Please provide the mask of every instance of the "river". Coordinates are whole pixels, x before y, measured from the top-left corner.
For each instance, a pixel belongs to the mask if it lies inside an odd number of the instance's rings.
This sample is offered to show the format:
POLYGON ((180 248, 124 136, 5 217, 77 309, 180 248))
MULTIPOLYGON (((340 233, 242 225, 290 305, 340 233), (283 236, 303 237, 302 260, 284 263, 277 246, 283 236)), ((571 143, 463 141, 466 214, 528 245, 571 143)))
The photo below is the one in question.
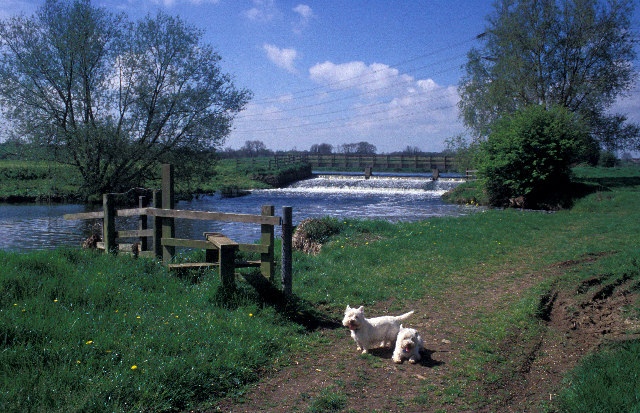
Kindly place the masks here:
MULTIPOLYGON (((175 207, 179 209, 251 214, 260 214, 261 205, 274 205, 276 215, 281 215, 282 206, 292 206, 294 225, 305 218, 328 216, 342 218, 382 219, 394 222, 422 220, 437 216, 455 216, 466 215, 478 209, 472 207, 446 204, 441 199, 441 194, 461 183, 461 179, 451 176, 432 181, 429 175, 410 176, 402 174, 374 175, 369 179, 356 175, 321 173, 310 179, 298 182, 286 188, 251 191, 249 195, 235 198, 223 198, 218 195, 203 196, 195 200, 178 202, 175 207)), ((19 251, 51 249, 61 246, 80 246, 100 221, 71 221, 62 219, 64 214, 97 210, 100 206, 41 204, 0 204, 0 249, 19 251)), ((258 240, 260 231, 259 225, 205 221, 178 220, 176 224, 176 237, 202 239, 202 232, 211 231, 222 232, 230 238, 240 242, 253 242, 258 240)), ((135 229, 135 220, 118 218, 117 225, 118 230, 135 229)))

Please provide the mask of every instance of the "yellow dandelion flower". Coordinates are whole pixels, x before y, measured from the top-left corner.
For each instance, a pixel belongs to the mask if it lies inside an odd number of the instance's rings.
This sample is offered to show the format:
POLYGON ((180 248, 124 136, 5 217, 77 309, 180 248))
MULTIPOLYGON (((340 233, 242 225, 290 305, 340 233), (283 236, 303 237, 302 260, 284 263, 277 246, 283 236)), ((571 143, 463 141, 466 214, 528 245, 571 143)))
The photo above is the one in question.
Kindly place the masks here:
POLYGON ((251 317, 254 315, 251 313, 249 313, 249 316, 251 317))
POLYGON ((132 365, 131 368, 131 370, 133 370, 137 369, 137 365, 132 365))
POLYGON ((93 343, 93 341, 91 340, 88 341, 84 344, 88 344, 86 345, 93 343))

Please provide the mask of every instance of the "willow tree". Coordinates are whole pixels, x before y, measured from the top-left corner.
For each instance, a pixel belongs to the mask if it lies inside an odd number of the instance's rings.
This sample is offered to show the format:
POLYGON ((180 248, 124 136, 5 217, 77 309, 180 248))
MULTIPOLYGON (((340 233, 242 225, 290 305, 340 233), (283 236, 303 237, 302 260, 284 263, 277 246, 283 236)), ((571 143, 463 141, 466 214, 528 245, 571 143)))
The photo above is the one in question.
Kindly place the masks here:
POLYGON ((161 13, 134 22, 91 4, 90 0, 61 1, 49 0, 32 17, 16 16, 0 22, 0 102, 5 117, 11 121, 18 134, 55 150, 57 159, 75 166, 84 179, 84 190, 87 195, 117 190, 134 185, 163 158, 219 146, 230 131, 233 118, 248 102, 251 92, 236 89, 228 75, 221 72, 219 55, 203 41, 203 33, 180 20, 161 13))
POLYGON ((638 125, 627 123, 626 116, 608 113, 610 108, 617 98, 630 90, 636 75, 632 63, 635 57, 634 36, 630 26, 634 5, 632 0, 609 0, 605 2, 594 0, 497 0, 494 11, 489 17, 485 33, 480 38, 481 46, 469 52, 464 75, 459 85, 461 117, 466 125, 478 136, 487 136, 496 120, 531 105, 541 105, 549 108, 557 104, 579 115, 587 124, 593 137, 606 149, 617 149, 623 147, 639 148, 638 125))

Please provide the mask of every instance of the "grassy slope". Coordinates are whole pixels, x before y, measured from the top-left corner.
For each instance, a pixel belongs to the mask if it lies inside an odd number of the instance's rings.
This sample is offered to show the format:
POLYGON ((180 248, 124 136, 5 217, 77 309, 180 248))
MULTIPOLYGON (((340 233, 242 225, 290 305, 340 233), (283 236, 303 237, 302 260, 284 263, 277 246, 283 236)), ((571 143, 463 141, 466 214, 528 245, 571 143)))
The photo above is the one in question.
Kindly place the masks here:
MULTIPOLYGON (((219 303, 214 276, 197 285, 170 277, 163 269, 148 261, 112 260, 75 251, 24 255, 1 253, 0 270, 2 284, 0 302, 1 377, 0 406, 4 410, 65 410, 70 409, 129 410, 142 406, 155 410, 202 404, 239 389, 282 358, 289 346, 300 347, 318 339, 269 307, 259 308, 249 287, 231 309, 219 303), (230 323, 241 332, 229 330, 230 323)), ((595 180, 609 189, 581 199, 572 210, 551 214, 510 210, 493 210, 460 218, 440 218, 422 222, 393 224, 371 221, 342 221, 342 233, 327 244, 318 258, 294 253, 294 293, 321 308, 338 315, 346 303, 367 305, 391 299, 397 309, 426 296, 436 300, 460 282, 486 288, 482 281, 508 268, 515 279, 540 271, 555 263, 605 251, 618 252, 584 269, 556 276, 488 311, 469 324, 469 350, 464 361, 469 368, 456 381, 459 387, 483 379, 483 368, 488 363, 505 363, 490 349, 507 336, 512 325, 535 335, 541 327, 537 316, 541 296, 554 284, 574 287, 576 281, 607 272, 614 278, 638 266, 640 237, 640 170, 578 170, 581 178, 595 180)), ((571 410, 572 396, 566 392, 564 409, 571 410)), ((627 309, 630 317, 639 317, 639 306, 627 309)), ((444 389, 454 395, 458 389, 444 389)), ((584 386, 572 390, 580 394, 584 386)))
MULTIPOLYGON (((3 183, 0 187, 0 202, 13 201, 78 201, 78 189, 82 181, 78 173, 69 166, 47 162, 29 161, 16 161, 0 160, 0 179, 3 183)), ((190 182, 186 185, 181 185, 179 181, 176 186, 176 191, 188 193, 211 193, 227 187, 235 187, 240 189, 263 188, 268 186, 252 179, 249 173, 242 168, 236 169, 234 160, 221 160, 213 165, 213 175, 211 179, 205 182, 190 182)), ((145 183, 147 188, 160 188, 160 179, 145 183)))

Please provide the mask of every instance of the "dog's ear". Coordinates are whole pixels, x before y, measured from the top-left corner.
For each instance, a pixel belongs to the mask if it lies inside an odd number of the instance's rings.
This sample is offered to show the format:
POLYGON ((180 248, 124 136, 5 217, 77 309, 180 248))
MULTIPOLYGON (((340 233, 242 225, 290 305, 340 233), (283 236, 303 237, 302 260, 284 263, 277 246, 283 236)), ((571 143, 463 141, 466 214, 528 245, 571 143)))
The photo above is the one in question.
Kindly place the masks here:
POLYGON ((357 309, 357 311, 362 312, 364 308, 365 307, 361 306, 357 309))
POLYGON ((350 310, 352 308, 348 305, 347 304, 346 310, 350 310))
POLYGON ((400 325, 400 329, 403 329, 403 325, 401 323, 400 325))

